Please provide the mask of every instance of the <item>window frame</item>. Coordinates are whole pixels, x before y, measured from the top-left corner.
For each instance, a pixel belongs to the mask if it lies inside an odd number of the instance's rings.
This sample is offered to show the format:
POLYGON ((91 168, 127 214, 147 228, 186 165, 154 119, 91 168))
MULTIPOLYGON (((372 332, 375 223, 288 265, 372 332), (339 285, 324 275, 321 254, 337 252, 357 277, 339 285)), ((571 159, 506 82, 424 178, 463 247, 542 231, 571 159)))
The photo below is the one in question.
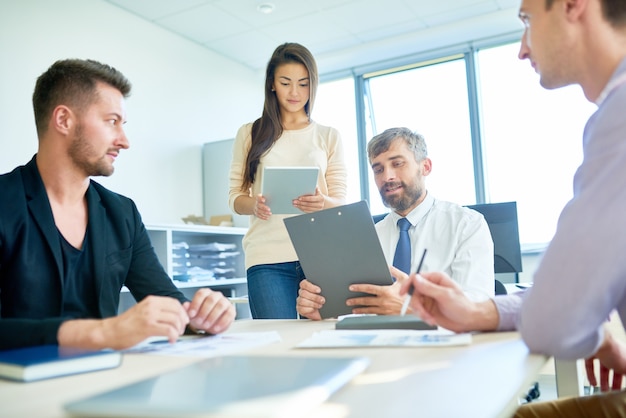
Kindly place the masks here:
POLYGON ((470 132, 472 152, 472 160, 475 189, 475 202, 461 202, 465 204, 480 204, 489 203, 489 180, 486 171, 485 142, 483 135, 481 116, 478 58, 478 52, 482 50, 519 42, 524 30, 520 30, 498 36, 464 43, 410 55, 391 60, 378 62, 320 76, 320 82, 326 82, 341 78, 352 77, 354 81, 354 91, 356 107, 356 119, 357 145, 359 152, 359 174, 361 198, 369 202, 379 196, 370 196, 369 175, 370 168, 366 153, 367 135, 369 112, 371 105, 369 94, 369 80, 376 76, 390 74, 411 69, 457 59, 462 55, 466 68, 468 102, 470 122, 470 132))

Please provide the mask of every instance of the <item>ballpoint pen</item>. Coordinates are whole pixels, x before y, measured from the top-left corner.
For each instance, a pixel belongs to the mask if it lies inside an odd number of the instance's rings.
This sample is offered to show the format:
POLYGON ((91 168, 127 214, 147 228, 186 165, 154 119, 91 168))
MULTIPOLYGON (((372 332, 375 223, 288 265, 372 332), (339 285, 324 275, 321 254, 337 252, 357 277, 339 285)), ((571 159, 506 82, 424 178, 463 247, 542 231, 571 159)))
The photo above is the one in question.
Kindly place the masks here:
MULTIPOLYGON (((401 316, 405 315, 409 305, 413 291, 414 290, 413 285, 411 285, 408 290, 408 292, 405 298, 401 311, 401 316)), ((425 248, 417 268, 416 273, 417 274, 419 274, 421 270, 423 263, 427 251, 425 248)))

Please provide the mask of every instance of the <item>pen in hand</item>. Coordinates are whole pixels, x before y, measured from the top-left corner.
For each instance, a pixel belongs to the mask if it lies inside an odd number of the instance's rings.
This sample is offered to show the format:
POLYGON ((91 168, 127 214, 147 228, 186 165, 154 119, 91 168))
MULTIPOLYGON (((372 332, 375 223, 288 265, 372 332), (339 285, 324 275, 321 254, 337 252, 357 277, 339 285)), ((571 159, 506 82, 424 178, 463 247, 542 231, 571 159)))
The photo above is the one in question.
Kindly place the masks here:
MULTIPOLYGON (((405 316, 409 304, 414 290, 413 285, 411 285, 408 290, 408 292, 405 298, 401 311, 401 316, 405 316)), ((417 268, 416 273, 417 274, 419 274, 421 270, 423 263, 427 251, 425 248, 417 268)))

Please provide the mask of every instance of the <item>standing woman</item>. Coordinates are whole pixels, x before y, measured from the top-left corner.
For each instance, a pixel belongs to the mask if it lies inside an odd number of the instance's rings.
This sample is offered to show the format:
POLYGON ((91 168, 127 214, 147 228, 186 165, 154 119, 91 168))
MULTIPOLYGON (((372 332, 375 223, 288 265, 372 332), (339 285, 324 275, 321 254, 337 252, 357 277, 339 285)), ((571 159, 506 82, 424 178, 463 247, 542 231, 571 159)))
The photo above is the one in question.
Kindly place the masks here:
POLYGON ((318 81, 317 67, 314 58, 308 49, 298 43, 285 43, 276 48, 267 66, 265 86, 265 100, 262 116, 254 122, 243 125, 238 131, 233 147, 233 157, 230 172, 230 186, 229 205, 236 214, 250 215, 250 227, 243 240, 250 306, 253 319, 292 319, 297 317, 296 302, 300 282, 304 276, 283 221, 288 215, 273 214, 261 193, 263 166, 316 166, 320 168, 315 195, 302 195, 294 201, 294 205, 303 212, 308 213, 344 204, 346 195, 346 172, 340 135, 336 129, 316 124, 311 117, 318 81))

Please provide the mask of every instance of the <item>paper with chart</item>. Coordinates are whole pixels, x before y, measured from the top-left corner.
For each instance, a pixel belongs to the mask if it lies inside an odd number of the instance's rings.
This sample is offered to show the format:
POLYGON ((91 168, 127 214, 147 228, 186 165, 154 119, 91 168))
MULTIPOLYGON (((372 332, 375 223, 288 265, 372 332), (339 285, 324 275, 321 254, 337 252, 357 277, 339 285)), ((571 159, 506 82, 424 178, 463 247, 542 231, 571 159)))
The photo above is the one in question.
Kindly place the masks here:
POLYGON ((210 357, 240 352, 252 348, 270 344, 281 341, 280 335, 275 331, 269 332, 255 332, 233 333, 205 336, 181 336, 178 341, 172 344, 162 337, 152 338, 146 339, 141 343, 123 352, 127 353, 133 353, 150 354, 174 356, 187 356, 210 357))
POLYGON ((471 343, 471 334, 467 333, 459 334, 441 328, 437 330, 424 331, 416 330, 393 330, 389 329, 377 330, 325 330, 313 333, 309 338, 297 345, 298 348, 335 348, 358 347, 413 347, 444 346, 467 345, 471 343))

